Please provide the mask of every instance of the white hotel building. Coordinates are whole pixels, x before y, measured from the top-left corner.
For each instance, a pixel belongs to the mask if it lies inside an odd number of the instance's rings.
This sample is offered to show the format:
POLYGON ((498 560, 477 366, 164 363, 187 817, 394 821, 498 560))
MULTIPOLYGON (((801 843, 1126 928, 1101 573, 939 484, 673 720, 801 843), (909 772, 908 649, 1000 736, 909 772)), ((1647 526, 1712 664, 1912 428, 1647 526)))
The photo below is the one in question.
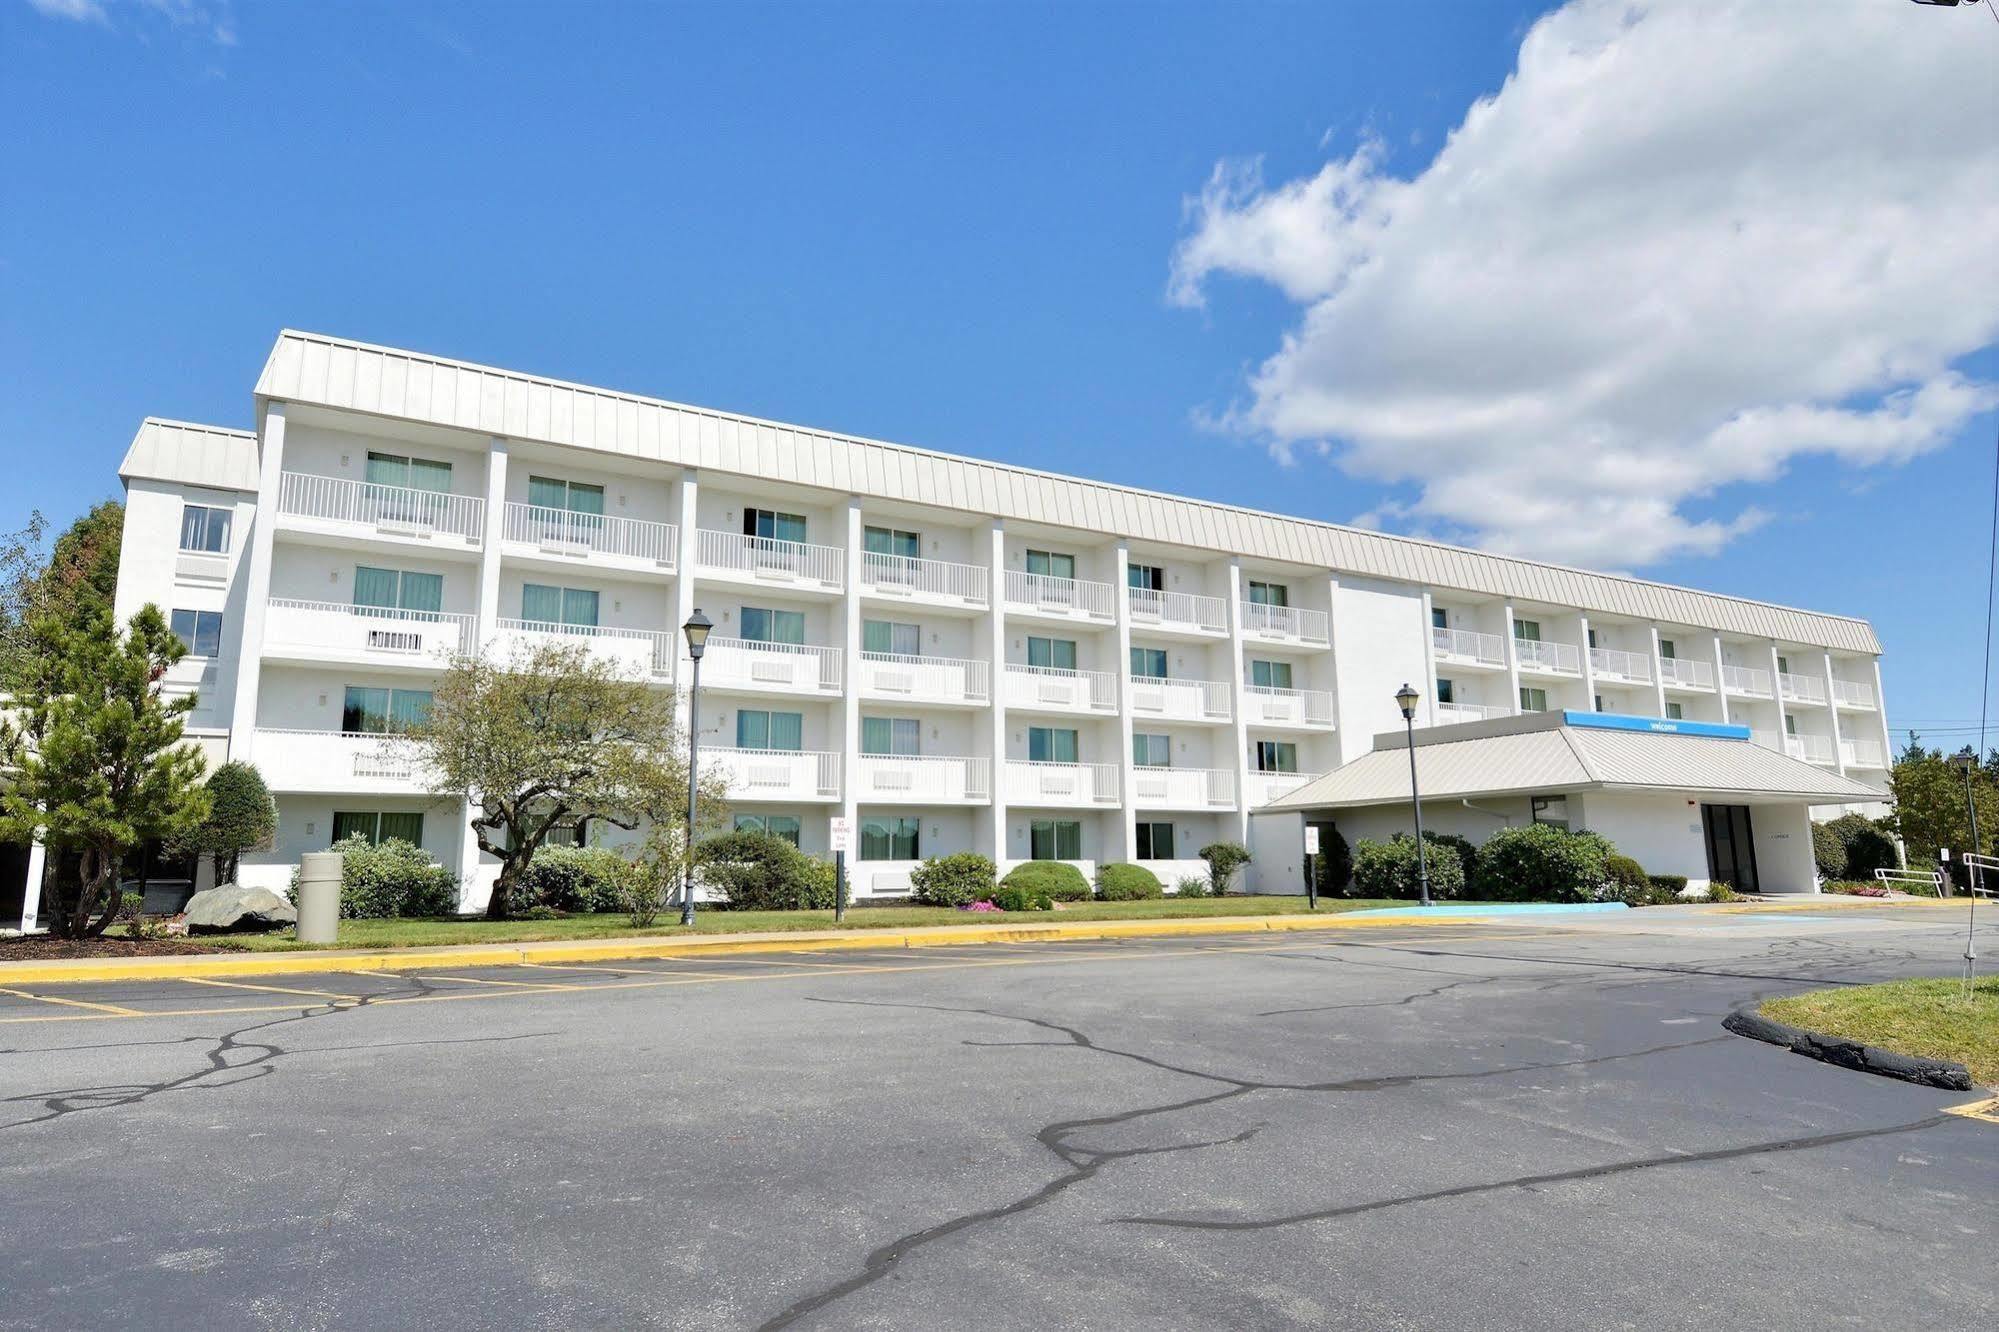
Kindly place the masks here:
MULTIPOLYGON (((698 606, 713 620, 698 716, 704 759, 729 773, 734 814, 824 852, 833 815, 860 829, 857 895, 900 895, 918 858, 971 849, 1008 866, 1031 857, 1148 863, 1168 883, 1201 869, 1195 851, 1213 839, 1247 840, 1250 811, 1369 751, 1376 733, 1402 729, 1393 694, 1407 680, 1422 690, 1422 728, 1547 709, 1735 723, 1761 745, 1878 788, 1890 760, 1875 633, 1865 622, 801 428, 290 330, 280 334, 254 390, 255 433, 148 419, 120 467, 128 498, 117 613, 156 602, 192 645, 169 685, 200 693, 190 727, 212 753, 256 762, 281 806, 279 847, 246 860, 245 877, 282 880, 300 855, 350 832, 410 835, 460 874, 467 908, 482 904, 495 866, 480 866, 462 802, 438 801, 380 752, 379 733, 423 702, 445 656, 553 634, 669 688, 690 680, 681 625, 698 606)), ((1295 865, 1260 866, 1251 886, 1293 891, 1295 865)))

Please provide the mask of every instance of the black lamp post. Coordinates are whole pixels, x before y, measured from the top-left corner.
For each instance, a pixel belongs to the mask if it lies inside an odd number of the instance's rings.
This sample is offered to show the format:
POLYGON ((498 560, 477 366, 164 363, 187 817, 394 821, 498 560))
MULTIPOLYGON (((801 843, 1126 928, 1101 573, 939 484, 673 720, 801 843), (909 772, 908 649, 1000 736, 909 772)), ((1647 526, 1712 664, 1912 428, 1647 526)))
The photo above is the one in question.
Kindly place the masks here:
POLYGON ((689 764, 687 776, 687 800, 681 925, 691 928, 695 923, 694 854, 693 850, 698 780, 699 674, 706 643, 713 625, 697 607, 683 627, 692 663, 689 714, 689 764))
POLYGON ((1976 858, 1980 849, 1973 783, 1973 775, 1980 762, 1974 753, 1962 753, 1949 758, 1949 763, 1964 774, 1971 843, 1970 857, 1966 862, 1968 898, 1968 914, 1964 977, 1967 999, 1975 982, 1976 966, 1975 935, 1976 902, 1978 895, 1978 877, 1980 865, 1976 858))
POLYGON ((1427 871, 1427 857, 1423 834, 1413 735, 1413 718, 1420 695, 1406 682, 1394 696, 1404 719, 1407 734, 1413 810, 1418 858, 1421 906, 1431 906, 1430 886, 1427 871))

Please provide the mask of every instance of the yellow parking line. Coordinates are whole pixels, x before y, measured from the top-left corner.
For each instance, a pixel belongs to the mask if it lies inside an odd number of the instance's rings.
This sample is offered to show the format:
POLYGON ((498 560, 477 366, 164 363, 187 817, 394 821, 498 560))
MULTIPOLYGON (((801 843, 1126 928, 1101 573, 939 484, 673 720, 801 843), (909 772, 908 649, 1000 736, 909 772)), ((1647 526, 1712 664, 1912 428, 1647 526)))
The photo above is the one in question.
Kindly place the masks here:
POLYGON ((277 986, 237 981, 229 981, 195 977, 178 977, 184 983, 216 987, 281 994, 287 994, 357 1002, 361 996, 311 989, 277 986))
POLYGON ((1946 1108, 1946 1113, 1991 1123, 1999 1124, 1999 1096, 1962 1105, 1946 1108))
POLYGON ((96 1010, 107 1016, 144 1016, 142 1011, 120 1006, 39 995, 15 989, 0 988, 0 993, 48 1004, 96 1010))

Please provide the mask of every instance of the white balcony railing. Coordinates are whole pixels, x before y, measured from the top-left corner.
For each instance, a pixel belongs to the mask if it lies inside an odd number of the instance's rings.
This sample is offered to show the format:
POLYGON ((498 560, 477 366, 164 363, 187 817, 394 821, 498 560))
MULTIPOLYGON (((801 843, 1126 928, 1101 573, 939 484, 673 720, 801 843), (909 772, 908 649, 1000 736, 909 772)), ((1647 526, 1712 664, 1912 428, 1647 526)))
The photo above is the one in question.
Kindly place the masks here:
POLYGON ((267 603, 265 640, 266 650, 311 651, 390 661, 430 659, 441 665, 445 657, 472 652, 476 619, 475 615, 354 606, 340 603, 272 598, 267 603))
POLYGON ((1116 679, 1111 672, 1071 670, 1009 663, 1005 668, 1006 702, 1009 707, 1104 713, 1114 713, 1117 708, 1116 679))
POLYGON ((1824 683, 1820 678, 1781 672, 1777 677, 1784 701, 1823 705, 1826 700, 1824 683))
POLYGON ((1831 681, 1833 698, 1840 708, 1873 709, 1876 705, 1874 690, 1871 685, 1836 678, 1831 681))
POLYGON ((1130 619, 1133 623, 1146 626, 1225 633, 1228 627, 1226 602, 1219 597, 1137 588, 1127 588, 1130 619))
POLYGON ((1005 582, 1007 609, 1065 615, 1109 622, 1115 618, 1114 588, 1112 584, 1007 570, 1005 582))
POLYGON ((378 733, 354 733, 259 727, 258 733, 257 763, 271 789, 280 792, 414 792, 427 789, 428 773, 392 738, 378 733))
POLYGON ((1225 682, 1134 676, 1129 681, 1131 707, 1134 714, 1165 719, 1196 721, 1225 721, 1231 719, 1233 712, 1229 688, 1225 682))
POLYGON ((859 802, 959 803, 991 800, 991 760, 978 757, 858 755, 854 797, 859 802))
POLYGON ((1581 669, 1581 657, 1579 649, 1573 644, 1550 640, 1532 640, 1516 637, 1513 642, 1520 669, 1563 674, 1579 674, 1581 669))
POLYGON ((837 591, 843 589, 845 552, 841 548, 704 529, 697 531, 697 562, 702 572, 736 575, 761 581, 837 591))
POLYGON ((834 799, 839 795, 840 755, 831 752, 701 747, 700 753, 703 775, 713 772, 721 775, 730 800, 834 799))
POLYGON ((1791 757, 1817 764, 1831 764, 1834 760, 1833 744, 1829 737, 1810 734, 1784 736, 1784 751, 1791 757))
POLYGON ((1502 706, 1491 706, 1457 703, 1438 703, 1436 707, 1436 725, 1451 725, 1513 715, 1514 709, 1502 706))
POLYGON ((1327 691, 1286 689, 1249 685, 1244 692, 1246 720, 1253 725, 1329 727, 1334 724, 1333 696, 1327 691))
POLYGON ((1235 774, 1232 770, 1140 766, 1134 769, 1132 798, 1135 805, 1143 808, 1182 809, 1232 808, 1235 803, 1235 774))
POLYGON ((862 652, 858 663, 858 683, 863 694, 921 701, 958 704, 983 704, 989 700, 988 665, 984 660, 945 658, 862 652))
POLYGON ((1840 744, 1841 761, 1845 766, 1881 769, 1886 767, 1883 748, 1880 742, 1868 740, 1842 740, 1840 744))
POLYGON ((703 684, 829 694, 841 692, 841 653, 829 647, 712 637, 708 640, 702 666, 703 684))
POLYGON ((1659 663, 1662 682, 1668 686, 1705 690, 1712 690, 1714 686, 1714 672, 1712 662, 1692 659, 1662 658, 1659 663))
POLYGON ((1588 650, 1592 672, 1601 680, 1650 683, 1652 679, 1651 660, 1649 656, 1623 650, 1593 647, 1588 650))
POLYGON ((575 512, 563 509, 509 502, 504 509, 503 541, 511 544, 531 547, 540 552, 578 558, 594 554, 626 558, 672 571, 677 559, 678 528, 669 523, 575 512))
POLYGON ((1248 804, 1250 808, 1257 808, 1301 788, 1322 774, 1312 773, 1257 772, 1252 771, 1247 778, 1248 804))
POLYGON ((930 559, 866 552, 862 554, 861 585, 864 590, 878 595, 917 598, 924 597, 956 602, 969 607, 985 607, 988 603, 988 571, 982 567, 930 559))
POLYGON ((661 631, 650 631, 604 626, 569 625, 556 622, 501 618, 495 620, 495 643, 504 657, 517 649, 552 642, 582 646, 591 657, 606 661, 634 678, 671 679, 678 649, 677 636, 661 631))
POLYGON ((1318 644, 1329 643, 1329 616, 1324 612, 1294 607, 1247 602, 1241 606, 1244 632, 1268 638, 1289 639, 1318 644))
POLYGON ((1731 694, 1753 697, 1771 697, 1771 678, 1768 671, 1735 665, 1723 665, 1721 672, 1724 689, 1731 694))
POLYGON ((473 546, 479 544, 483 537, 485 501, 481 498, 419 489, 372 484, 343 478, 288 472, 281 476, 278 504, 280 514, 369 528, 386 535, 418 537, 453 537, 473 546))
POLYGON ((1006 798, 1010 803, 1057 806, 1091 806, 1116 805, 1119 800, 1119 769, 1117 764, 1044 762, 1024 760, 1007 760, 1006 765, 1006 798))
POLYGON ((1451 660, 1499 667, 1505 665, 1504 643, 1501 636, 1468 630, 1432 627, 1433 650, 1436 654, 1451 660))

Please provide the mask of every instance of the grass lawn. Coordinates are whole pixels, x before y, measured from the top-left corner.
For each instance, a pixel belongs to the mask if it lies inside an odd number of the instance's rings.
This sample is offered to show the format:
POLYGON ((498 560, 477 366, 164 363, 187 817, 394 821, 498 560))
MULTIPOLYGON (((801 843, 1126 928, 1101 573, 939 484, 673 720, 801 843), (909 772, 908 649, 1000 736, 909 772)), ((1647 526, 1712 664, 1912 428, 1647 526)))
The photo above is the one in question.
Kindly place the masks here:
MULTIPOLYGON (((531 941, 842 929, 1054 924, 1090 921, 1304 914, 1307 902, 1303 897, 1243 896, 1237 898, 1070 903, 1053 912, 978 913, 928 907, 858 907, 850 909, 844 923, 836 926, 830 910, 782 912, 701 910, 694 931, 684 930, 670 911, 652 926, 636 931, 624 914, 575 915, 559 919, 492 922, 451 918, 425 919, 342 920, 337 948, 378 948, 531 941)), ((223 947, 278 950, 305 948, 286 931, 269 934, 220 936, 223 947)), ((1408 904, 1366 899, 1321 900, 1319 914, 1408 904)))
POLYGON ((1968 1000, 1958 979, 1911 980, 1844 989, 1819 991, 1768 1001, 1760 1009, 1765 1016, 1795 1026, 1868 1044, 1899 1053, 1951 1061, 1967 1066, 1975 1082, 1999 1087, 1999 976, 1982 977, 1968 1000))

